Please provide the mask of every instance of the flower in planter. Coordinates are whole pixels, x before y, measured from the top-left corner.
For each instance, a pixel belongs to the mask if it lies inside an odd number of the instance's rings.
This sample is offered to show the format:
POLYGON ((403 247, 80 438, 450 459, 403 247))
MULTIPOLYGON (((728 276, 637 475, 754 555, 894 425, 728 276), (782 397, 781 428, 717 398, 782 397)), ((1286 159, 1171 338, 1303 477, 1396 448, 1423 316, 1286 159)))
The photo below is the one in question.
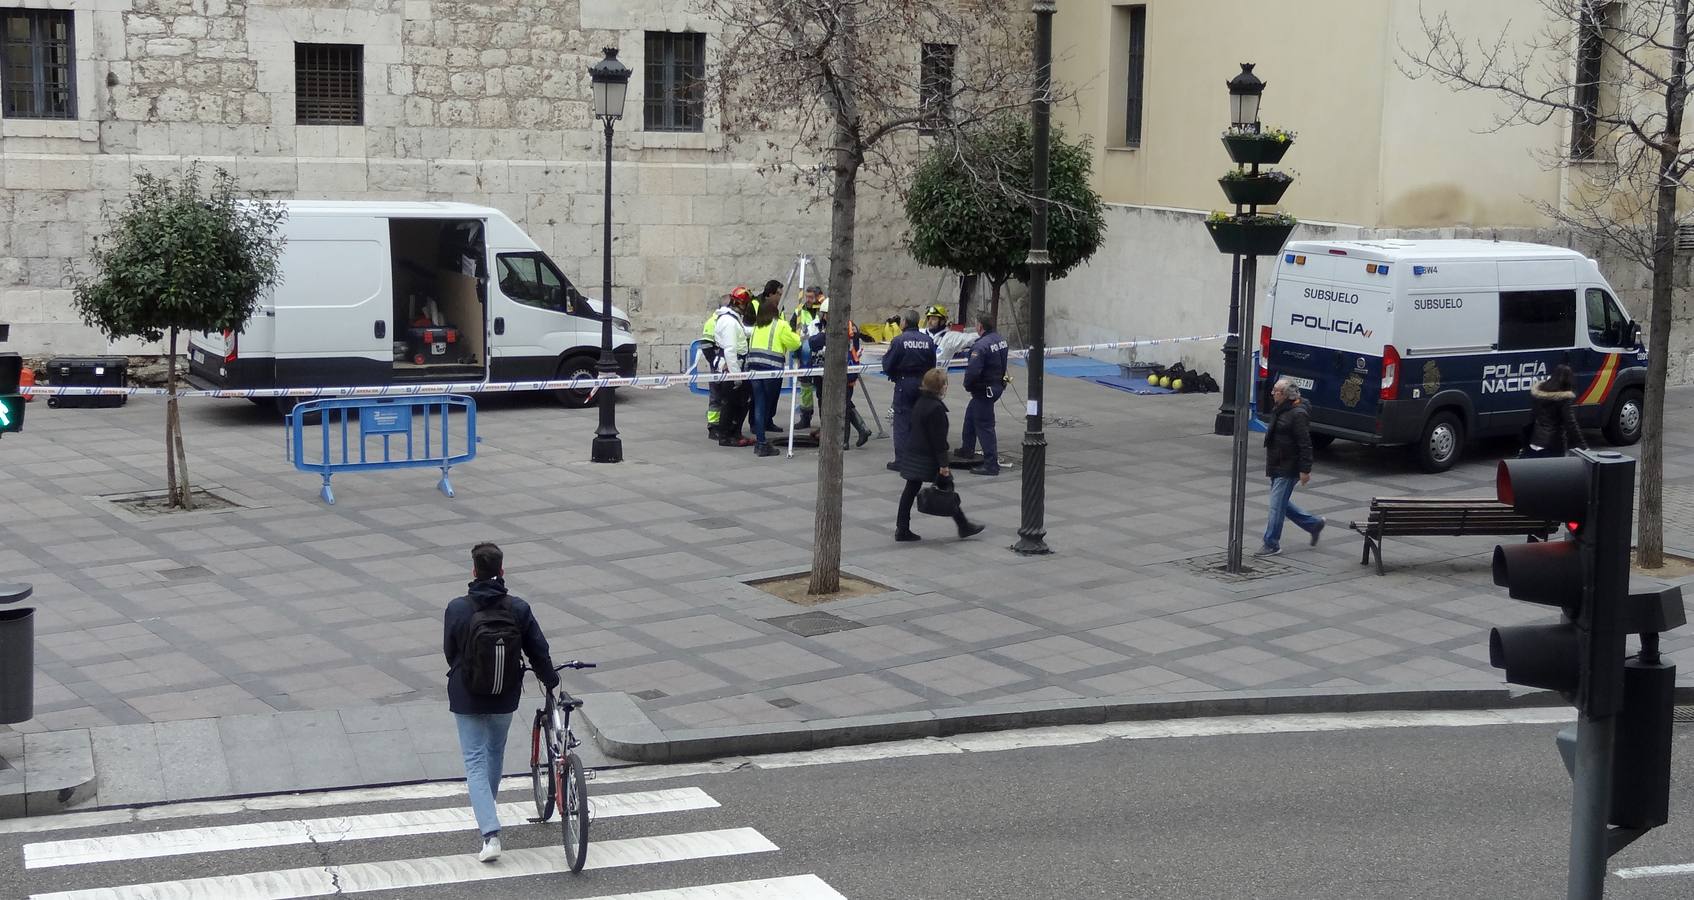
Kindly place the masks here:
POLYGON ((1231 221, 1233 214, 1227 212, 1214 210, 1206 218, 1206 223, 1222 223, 1231 221))
POLYGON ((1289 182, 1293 180, 1293 175, 1281 171, 1269 170, 1254 173, 1249 171, 1243 166, 1228 171, 1222 178, 1228 181, 1267 180, 1281 182, 1289 182))
POLYGON ((1297 133, 1288 129, 1274 128, 1257 131, 1239 130, 1233 127, 1223 132, 1223 137, 1231 139, 1269 141, 1279 143, 1286 143, 1294 140, 1297 133))

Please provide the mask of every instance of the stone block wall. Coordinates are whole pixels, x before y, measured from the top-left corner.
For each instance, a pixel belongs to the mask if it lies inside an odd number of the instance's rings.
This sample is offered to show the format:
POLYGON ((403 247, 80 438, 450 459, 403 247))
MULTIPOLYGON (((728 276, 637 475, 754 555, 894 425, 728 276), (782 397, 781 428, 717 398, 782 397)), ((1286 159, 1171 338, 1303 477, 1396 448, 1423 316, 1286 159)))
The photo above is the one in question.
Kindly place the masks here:
MULTIPOLYGON (((644 31, 705 31, 710 54, 717 26, 684 3, 655 0, 8 0, 7 6, 73 10, 79 111, 76 121, 5 119, 0 124, 0 320, 13 323, 11 348, 32 354, 139 353, 150 348, 111 344, 78 321, 71 304, 66 267, 79 265, 140 172, 174 172, 194 161, 231 170, 245 188, 279 198, 466 201, 497 207, 523 226, 587 294, 600 294, 603 169, 602 131, 591 118, 587 68, 608 45, 636 72, 614 146, 614 302, 631 310, 649 370, 671 370, 722 292, 786 275, 798 253, 828 264, 828 199, 804 180, 766 173, 774 153, 764 140, 729 142, 711 112, 698 134, 641 130, 644 31), (363 49, 363 125, 297 125, 294 43, 359 44, 363 49)), ((933 292, 939 273, 912 264, 900 243, 905 221, 892 199, 861 191, 860 318, 933 292)))

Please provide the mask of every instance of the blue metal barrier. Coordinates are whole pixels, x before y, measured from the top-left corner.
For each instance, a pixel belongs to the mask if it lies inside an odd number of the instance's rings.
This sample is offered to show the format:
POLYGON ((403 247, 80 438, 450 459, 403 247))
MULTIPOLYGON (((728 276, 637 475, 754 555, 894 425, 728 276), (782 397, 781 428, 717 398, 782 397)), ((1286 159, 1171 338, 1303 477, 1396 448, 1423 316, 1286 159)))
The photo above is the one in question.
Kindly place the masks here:
POLYGON ((440 467, 442 475, 437 487, 449 498, 455 495, 449 479, 450 467, 475 459, 477 443, 475 400, 463 394, 413 397, 329 398, 300 403, 288 414, 285 433, 289 457, 298 470, 322 474, 321 498, 330 505, 335 502, 331 484, 332 475, 341 472, 424 467, 440 467), (320 435, 308 442, 305 432, 305 418, 318 414, 320 435), (454 412, 465 425, 456 445, 463 448, 454 453, 454 412), (374 458, 372 443, 380 440, 380 458, 374 458), (404 455, 397 454, 397 443, 404 441, 404 455), (319 452, 308 459, 308 444, 319 452))

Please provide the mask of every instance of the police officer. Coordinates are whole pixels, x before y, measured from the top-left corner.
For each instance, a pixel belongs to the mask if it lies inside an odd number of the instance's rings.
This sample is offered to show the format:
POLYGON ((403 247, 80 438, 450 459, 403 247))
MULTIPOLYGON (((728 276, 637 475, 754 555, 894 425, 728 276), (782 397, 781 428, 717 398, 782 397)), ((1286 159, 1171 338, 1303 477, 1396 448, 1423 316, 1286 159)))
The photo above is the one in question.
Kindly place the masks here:
POLYGON ((892 340, 882 362, 883 373, 895 382, 892 405, 895 460, 886 464, 889 470, 898 472, 900 460, 907 450, 911 429, 911 411, 920 393, 922 376, 937 365, 936 346, 934 340, 927 334, 918 330, 918 314, 916 310, 906 310, 902 316, 903 331, 892 340))
POLYGON ((975 475, 994 476, 999 474, 995 412, 995 405, 1004 388, 1008 354, 1008 342, 996 331, 994 319, 988 313, 977 316, 977 339, 971 347, 963 384, 971 398, 966 409, 960 447, 955 458, 968 461, 975 458, 975 447, 980 439, 983 455, 982 464, 971 470, 975 475))

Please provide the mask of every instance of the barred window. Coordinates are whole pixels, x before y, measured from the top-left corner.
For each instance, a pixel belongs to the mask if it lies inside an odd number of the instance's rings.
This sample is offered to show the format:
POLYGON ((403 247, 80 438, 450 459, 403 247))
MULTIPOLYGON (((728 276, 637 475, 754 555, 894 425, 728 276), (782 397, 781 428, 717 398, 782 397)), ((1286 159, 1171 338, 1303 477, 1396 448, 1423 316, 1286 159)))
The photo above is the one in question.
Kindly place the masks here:
POLYGON ((703 132, 705 81, 705 34, 698 33, 647 32, 645 36, 644 91, 644 128, 649 131, 703 132))
POLYGON ((75 119, 76 115, 74 78, 73 13, 66 11, 24 9, 0 10, 0 27, 4 30, 0 44, 0 82, 4 87, 0 113, 9 118, 75 119))
POLYGON ((1127 68, 1124 146, 1133 148, 1140 147, 1142 142, 1142 127, 1145 97, 1145 61, 1146 5, 1128 6, 1128 26, 1127 68))
POLYGON ((360 125, 363 121, 363 49, 362 45, 295 43, 296 85, 296 123, 303 125, 360 125))
POLYGON ((957 46, 949 44, 925 43, 921 46, 920 63, 920 107, 922 114, 919 134, 929 134, 949 123, 952 118, 952 96, 954 88, 954 72, 957 46))

